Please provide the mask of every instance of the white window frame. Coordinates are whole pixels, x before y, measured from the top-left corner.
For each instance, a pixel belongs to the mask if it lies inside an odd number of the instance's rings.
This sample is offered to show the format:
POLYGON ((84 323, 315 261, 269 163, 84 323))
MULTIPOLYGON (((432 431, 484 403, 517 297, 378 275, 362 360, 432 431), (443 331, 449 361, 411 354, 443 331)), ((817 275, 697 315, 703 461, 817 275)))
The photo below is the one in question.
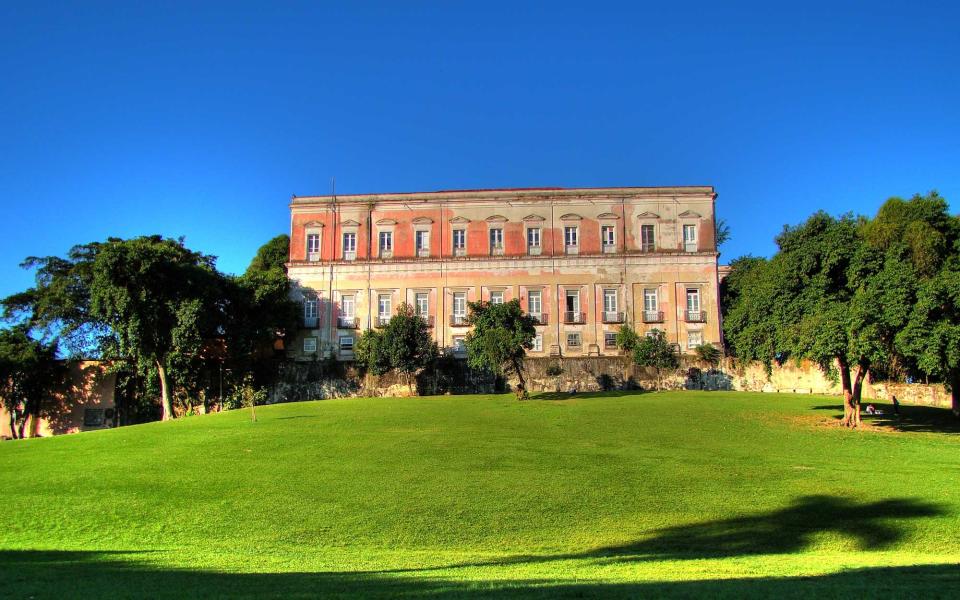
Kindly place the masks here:
POLYGON ((465 336, 461 335, 452 336, 452 348, 454 353, 458 354, 462 354, 466 352, 465 340, 465 336))
POLYGON ((501 227, 490 227, 488 235, 491 255, 502 255, 504 252, 504 229, 501 227))
POLYGON ((451 315, 456 323, 461 324, 465 321, 467 314, 467 296, 466 292, 453 292, 453 296, 451 306, 452 311, 451 315))
POLYGON ((316 230, 307 230, 306 235, 306 250, 307 260, 311 262, 316 262, 320 260, 321 254, 321 247, 322 241, 321 232, 316 230), (316 244, 311 247, 311 238, 315 240, 316 244))
POLYGON ((338 338, 338 344, 340 352, 353 352, 355 340, 353 335, 340 335, 338 338), (345 340, 349 340, 349 343, 345 345, 345 340))
POLYGON ((456 228, 452 230, 452 250, 454 256, 465 256, 467 247, 466 242, 467 234, 467 230, 463 228, 456 228), (459 246, 458 243, 458 236, 459 238, 459 246))
POLYGON ((602 252, 607 253, 615 252, 616 248, 616 229, 615 225, 605 224, 601 226, 601 238, 602 252))
POLYGON ((579 226, 564 226, 564 246, 566 254, 577 254, 579 250, 579 226))
POLYGON ((490 304, 504 304, 504 290, 490 290, 490 304))
POLYGON ((539 318, 542 314, 542 309, 543 305, 542 300, 542 290, 527 290, 527 311, 529 315, 539 318), (534 304, 534 297, 536 301, 534 304))
POLYGON ((414 292, 414 302, 415 314, 418 316, 425 317, 429 316, 429 292, 414 292), (423 300, 423 304, 421 307, 421 300, 423 300))
POLYGON ((693 349, 700 345, 704 344, 703 331, 701 330, 691 330, 687 332, 687 349, 693 349), (694 336, 700 339, 695 342, 694 336))
POLYGON ((655 252, 657 247, 656 225, 652 223, 641 223, 640 228, 640 237, 639 235, 640 248, 642 252, 655 252), (648 243, 644 238, 644 231, 650 231, 650 240, 648 243))
POLYGON ((528 254, 531 255, 540 255, 542 252, 542 229, 539 227, 528 227, 526 230, 526 238, 528 254))
POLYGON ((315 296, 307 296, 303 298, 303 315, 305 328, 315 328, 319 327, 319 298, 315 296), (315 322, 312 326, 308 323, 311 319, 315 322))
POLYGON ((378 234, 378 242, 379 256, 382 258, 391 258, 393 254, 393 230, 380 230, 378 234), (389 244, 384 244, 385 239, 389 244))
POLYGON ((603 309, 604 313, 618 313, 618 291, 614 288, 603 288, 603 309), (612 297, 612 302, 609 301, 612 297))
POLYGON ((617 347, 616 342, 616 337, 617 333, 610 331, 604 331, 604 349, 614 349, 617 347), (610 342, 612 337, 612 343, 610 342))
POLYGON ((578 332, 566 332, 566 344, 568 348, 582 348, 582 338, 581 333, 577 331, 578 332), (572 339, 576 339, 576 343, 571 343, 572 339))
POLYGON ((684 248, 684 252, 697 252, 698 250, 697 225, 688 223, 682 225, 682 233, 684 248), (692 232, 692 236, 688 237, 688 231, 692 232))
POLYGON ((347 294, 345 295, 341 295, 340 302, 340 319, 354 321, 356 317, 356 296, 353 294, 347 294))
POLYGON ((421 257, 429 257, 430 253, 430 235, 431 233, 429 229, 416 229, 414 233, 415 249, 416 256, 421 257))
POLYGON ((352 261, 356 259, 357 235, 357 231, 344 231, 341 236, 342 242, 342 251, 344 260, 352 261))
POLYGON ((388 320, 391 318, 393 309, 392 304, 392 294, 388 293, 377 293, 377 317, 379 321, 384 319, 388 320), (384 313, 384 306, 386 306, 386 313, 384 313))
POLYGON ((318 338, 314 336, 311 336, 303 338, 303 354, 309 354, 316 353, 318 349, 318 338))
POLYGON ((543 352, 543 334, 539 332, 536 333, 532 342, 533 346, 531 350, 533 352, 543 352))

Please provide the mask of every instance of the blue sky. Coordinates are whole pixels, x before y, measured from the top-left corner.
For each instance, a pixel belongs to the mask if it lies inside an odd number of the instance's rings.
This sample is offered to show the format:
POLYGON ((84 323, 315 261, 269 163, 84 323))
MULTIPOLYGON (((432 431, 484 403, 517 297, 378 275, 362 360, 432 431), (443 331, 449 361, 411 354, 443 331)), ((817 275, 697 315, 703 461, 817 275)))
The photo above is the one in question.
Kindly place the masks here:
POLYGON ((886 197, 937 189, 960 208, 960 11, 955 3, 729 3, 517 3, 249 3, 238 2, 0 3, 0 199, 4 207, 0 240, 0 296, 28 287, 33 277, 17 265, 27 255, 62 254, 75 243, 153 233, 187 237, 187 245, 218 256, 222 270, 242 271, 259 245, 287 229, 289 196, 328 193, 333 176, 341 193, 531 186, 716 185, 719 213, 733 228, 722 261, 744 253, 769 254, 782 224, 799 222, 818 208, 872 214, 886 197))

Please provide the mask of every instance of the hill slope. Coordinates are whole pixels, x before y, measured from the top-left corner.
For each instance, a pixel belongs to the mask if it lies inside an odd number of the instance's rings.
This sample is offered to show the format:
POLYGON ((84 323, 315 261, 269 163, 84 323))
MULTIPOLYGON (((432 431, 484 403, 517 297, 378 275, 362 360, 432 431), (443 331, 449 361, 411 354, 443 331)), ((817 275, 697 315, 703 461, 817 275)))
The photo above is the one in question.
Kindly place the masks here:
POLYGON ((948 434, 848 432, 822 425, 833 417, 829 398, 686 392, 546 399, 520 403, 507 396, 335 400, 257 408, 257 423, 240 411, 74 436, 0 444, 4 510, 0 516, 0 595, 209 596, 312 596, 320 593, 445 595, 564 594, 786 594, 937 593, 959 583, 960 537, 960 441, 948 434))

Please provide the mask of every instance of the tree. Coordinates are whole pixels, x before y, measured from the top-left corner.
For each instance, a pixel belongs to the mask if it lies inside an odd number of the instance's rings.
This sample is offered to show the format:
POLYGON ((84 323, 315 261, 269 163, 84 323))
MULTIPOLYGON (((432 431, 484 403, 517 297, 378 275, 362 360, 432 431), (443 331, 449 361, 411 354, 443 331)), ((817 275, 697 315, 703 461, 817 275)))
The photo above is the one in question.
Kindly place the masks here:
POLYGON ((37 268, 36 287, 3 300, 7 316, 22 316, 29 327, 63 336, 75 352, 91 351, 143 373, 155 372, 159 380, 163 419, 174 418, 170 372, 199 355, 204 341, 217 337, 223 329, 222 276, 214 269, 214 258, 186 248, 183 242, 154 235, 125 240, 117 238, 74 247, 66 257, 29 258, 24 266, 37 268))
POLYGON ((516 396, 518 400, 527 398, 524 361, 527 350, 532 349, 536 331, 535 326, 538 321, 522 312, 519 300, 515 299, 508 302, 495 304, 483 301, 469 303, 468 324, 473 327, 466 337, 465 343, 467 348, 468 364, 475 369, 488 369, 500 376, 516 375, 518 381, 516 396))
POLYGON ((9 414, 11 435, 15 438, 25 438, 25 427, 29 418, 38 419, 44 409, 43 400, 53 391, 62 385, 66 371, 62 362, 57 360, 57 342, 47 344, 31 338, 26 327, 19 326, 0 330, 0 402, 9 414))
POLYGON ((663 369, 676 369, 679 365, 679 359, 673 348, 667 341, 665 332, 659 329, 652 329, 648 334, 642 337, 634 348, 633 357, 635 364, 642 367, 651 367, 656 370, 657 380, 657 390, 661 389, 661 377, 663 369))
POLYGON ((358 366, 375 375, 383 375, 391 370, 390 359, 385 349, 382 332, 374 329, 368 329, 361 333, 355 345, 355 359, 358 366))
POLYGON ((637 333, 630 325, 625 323, 621 327, 617 333, 615 338, 615 342, 618 348, 629 354, 632 353, 640 339, 637 333))
POLYGON ((392 316, 383 333, 382 346, 391 368, 402 374, 413 392, 414 385, 413 376, 433 363, 439 355, 439 350, 436 344, 431 338, 429 329, 425 320, 416 314, 414 308, 408 303, 404 302, 398 306, 396 314, 392 316))
POLYGON ((708 343, 698 345, 694 348, 694 352, 699 360, 707 364, 712 367, 716 366, 719 362, 722 356, 720 350, 715 345, 708 343))
POLYGON ((718 219, 716 223, 715 241, 718 248, 723 245, 731 239, 731 233, 730 228, 725 219, 718 219))
POLYGON ((915 360, 920 369, 930 375, 943 380, 951 390, 952 410, 954 416, 960 417, 960 267, 953 265, 921 285, 917 300, 906 326, 897 336, 897 343, 907 356, 915 360))

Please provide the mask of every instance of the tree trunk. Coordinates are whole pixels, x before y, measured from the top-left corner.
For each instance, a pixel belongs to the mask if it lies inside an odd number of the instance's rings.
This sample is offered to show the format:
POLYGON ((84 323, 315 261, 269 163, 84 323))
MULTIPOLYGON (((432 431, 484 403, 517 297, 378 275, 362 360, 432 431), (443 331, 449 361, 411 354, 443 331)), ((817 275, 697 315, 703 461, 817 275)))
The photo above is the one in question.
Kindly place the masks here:
POLYGON ((10 434, 13 439, 17 439, 16 414, 17 412, 15 408, 9 412, 9 416, 10 434))
POLYGON ((160 380, 161 390, 162 419, 164 421, 173 419, 174 417, 167 375, 165 367, 162 365, 160 361, 156 361, 158 376, 160 380))
POLYGON ((522 365, 515 360, 513 363, 513 368, 518 379, 518 385, 516 391, 516 396, 517 400, 524 400, 528 398, 525 379, 523 375, 523 370, 522 365))
POLYGON ((25 411, 18 419, 17 430, 17 434, 15 437, 19 439, 25 439, 24 431, 27 420, 29 416, 25 411))
POLYGON ((842 391, 844 414, 841 424, 847 427, 851 426, 853 416, 852 389, 849 364, 844 357, 836 357, 837 366, 840 376, 842 391))

